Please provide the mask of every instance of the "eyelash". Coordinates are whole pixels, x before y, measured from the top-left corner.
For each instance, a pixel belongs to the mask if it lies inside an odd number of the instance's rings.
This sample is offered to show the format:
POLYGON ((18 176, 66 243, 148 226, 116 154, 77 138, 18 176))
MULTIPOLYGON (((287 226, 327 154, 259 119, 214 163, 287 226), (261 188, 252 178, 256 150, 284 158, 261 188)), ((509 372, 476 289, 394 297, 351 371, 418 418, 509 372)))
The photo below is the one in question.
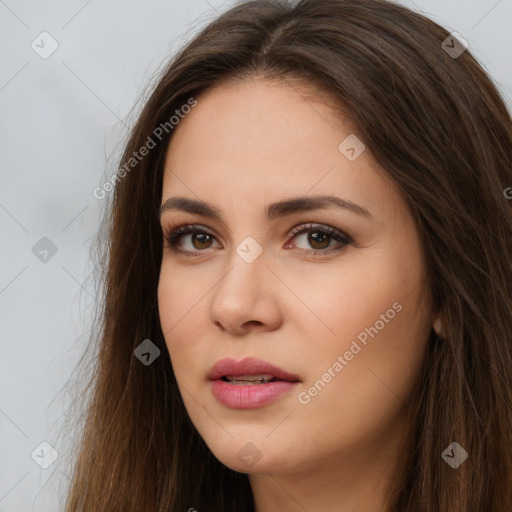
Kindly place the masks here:
MULTIPOLYGON (((351 238, 339 231, 326 225, 314 224, 308 224, 306 225, 301 225, 291 230, 290 234, 293 238, 301 234, 311 232, 317 232, 329 235, 335 240, 343 244, 341 247, 333 247, 321 250, 315 249, 308 250, 306 249, 301 249, 304 253, 315 255, 319 254, 323 255, 343 250, 348 245, 352 243, 351 238)), ((169 247, 174 253, 189 257, 196 257, 205 251, 198 250, 194 251, 183 250, 177 247, 182 236, 190 234, 205 234, 215 238, 214 234, 208 230, 196 225, 187 224, 179 226, 172 230, 164 229, 163 236, 169 247)))

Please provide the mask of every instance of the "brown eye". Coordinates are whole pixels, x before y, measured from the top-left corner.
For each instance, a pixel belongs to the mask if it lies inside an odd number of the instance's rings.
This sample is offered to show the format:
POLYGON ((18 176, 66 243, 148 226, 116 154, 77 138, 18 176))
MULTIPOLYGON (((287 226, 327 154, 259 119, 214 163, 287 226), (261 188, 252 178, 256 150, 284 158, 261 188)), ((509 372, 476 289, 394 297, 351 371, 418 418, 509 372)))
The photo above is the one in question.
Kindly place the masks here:
POLYGON ((328 226, 318 225, 308 225, 306 226, 300 226, 293 229, 291 234, 294 239, 307 234, 307 245, 312 248, 304 247, 298 247, 306 253, 321 254, 326 254, 343 249, 344 247, 352 242, 348 236, 337 230, 328 226), (332 244, 330 243, 337 240, 338 244, 332 244))
POLYGON ((212 241, 216 239, 213 234, 210 233, 205 229, 192 225, 184 225, 164 233, 164 239, 168 242, 169 246, 174 252, 189 256, 197 256, 206 249, 212 248, 212 241), (187 240, 190 240, 187 247, 187 240))
POLYGON ((325 249, 328 247, 332 237, 329 235, 320 231, 311 231, 308 235, 308 243, 315 249, 325 249))
MULTIPOLYGON (((170 248, 176 253, 186 256, 199 256, 208 249, 213 247, 212 242, 216 241, 215 236, 206 229, 195 225, 184 225, 164 233, 164 238, 168 243, 170 248)), ((327 226, 319 225, 309 225, 297 227, 293 229, 290 235, 294 238, 299 238, 303 234, 307 234, 307 245, 313 249, 299 247, 303 252, 321 255, 341 250, 352 242, 351 238, 336 229, 327 226), (338 244, 330 244, 334 241, 338 242, 338 244)), ((294 247, 287 243, 286 248, 294 247)))
POLYGON ((212 237, 208 234, 204 233, 192 233, 192 239, 191 237, 192 243, 192 244, 197 250, 206 249, 210 247, 212 241, 212 237))

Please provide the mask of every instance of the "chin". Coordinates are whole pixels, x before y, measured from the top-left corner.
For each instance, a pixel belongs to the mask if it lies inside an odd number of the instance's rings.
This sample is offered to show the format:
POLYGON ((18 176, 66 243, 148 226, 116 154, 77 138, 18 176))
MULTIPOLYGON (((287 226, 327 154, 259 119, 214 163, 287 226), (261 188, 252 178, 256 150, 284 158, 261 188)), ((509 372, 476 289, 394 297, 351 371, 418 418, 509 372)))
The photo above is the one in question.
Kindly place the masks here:
POLYGON ((290 471, 291 467, 293 463, 290 459, 290 454, 287 449, 267 443, 265 447, 261 446, 263 443, 247 441, 230 440, 226 445, 210 447, 210 449, 216 458, 223 464, 234 471, 251 475, 280 473, 290 471))

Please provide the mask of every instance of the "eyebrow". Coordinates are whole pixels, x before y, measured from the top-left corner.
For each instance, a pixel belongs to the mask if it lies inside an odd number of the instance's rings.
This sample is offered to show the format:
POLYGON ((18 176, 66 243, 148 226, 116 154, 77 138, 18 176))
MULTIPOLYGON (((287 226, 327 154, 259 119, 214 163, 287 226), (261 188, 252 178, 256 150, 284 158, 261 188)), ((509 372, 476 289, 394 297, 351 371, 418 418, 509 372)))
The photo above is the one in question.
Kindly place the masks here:
MULTIPOLYGON (((300 212, 321 209, 331 207, 342 208, 363 216, 369 219, 374 219, 368 210, 357 204, 348 200, 329 195, 320 196, 296 197, 273 203, 267 206, 265 215, 270 220, 300 212)), ((197 200, 181 196, 176 196, 168 199, 160 206, 158 213, 159 219, 165 211, 174 210, 187 212, 222 221, 222 212, 212 205, 202 200, 197 200)))

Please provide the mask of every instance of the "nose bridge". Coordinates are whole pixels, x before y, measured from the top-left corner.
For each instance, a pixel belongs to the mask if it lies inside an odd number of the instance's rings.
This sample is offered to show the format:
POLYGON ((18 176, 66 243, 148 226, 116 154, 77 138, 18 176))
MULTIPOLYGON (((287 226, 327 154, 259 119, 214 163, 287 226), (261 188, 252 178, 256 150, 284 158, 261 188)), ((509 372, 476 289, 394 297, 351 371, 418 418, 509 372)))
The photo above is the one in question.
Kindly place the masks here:
POLYGON ((253 296, 266 281, 265 273, 270 273, 266 266, 268 263, 262 245, 253 236, 247 236, 240 242, 234 246, 228 260, 228 271, 219 284, 224 288, 237 295, 242 293, 242 297, 248 298, 253 296))

